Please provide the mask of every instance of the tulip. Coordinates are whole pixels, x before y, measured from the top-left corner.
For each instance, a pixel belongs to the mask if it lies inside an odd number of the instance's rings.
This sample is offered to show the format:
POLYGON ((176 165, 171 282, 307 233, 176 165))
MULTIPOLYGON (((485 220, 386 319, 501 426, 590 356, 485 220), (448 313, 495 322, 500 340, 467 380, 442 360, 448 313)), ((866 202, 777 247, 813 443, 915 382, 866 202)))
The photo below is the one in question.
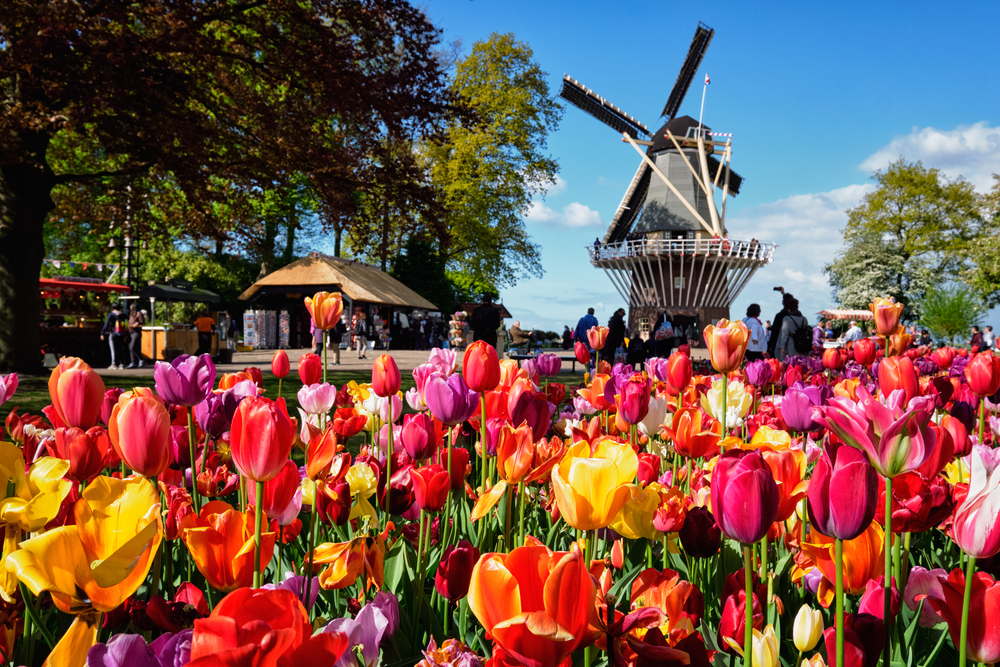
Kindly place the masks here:
POLYGON ((929 604, 933 610, 947 622, 952 641, 961 651, 959 664, 963 664, 966 654, 975 662, 992 664, 1000 661, 1000 584, 989 574, 982 572, 965 574, 959 569, 954 569, 942 583, 940 598, 929 595, 924 599, 925 606, 929 604), (966 628, 962 628, 963 609, 967 609, 966 628), (967 577, 971 577, 971 585, 967 586, 967 577), (965 633, 965 643, 961 641, 965 633))
POLYGON ((785 387, 791 387, 802 382, 803 378, 803 372, 800 366, 791 365, 786 370, 784 374, 785 387))
POLYGON ((102 402, 101 411, 100 422, 106 426, 110 426, 110 418, 114 407, 117 403, 119 398, 124 392, 121 388, 111 388, 106 390, 104 398, 102 402))
MULTIPOLYGON (((224 501, 213 500, 203 506, 199 514, 190 514, 181 520, 181 536, 198 569, 213 588, 226 592, 251 585, 255 568, 254 515, 240 512, 224 501)), ((271 561, 276 538, 276 533, 269 532, 261 534, 261 570, 271 561)))
POLYGON ((458 490, 464 487, 466 477, 469 471, 470 454, 468 450, 460 447, 455 447, 451 448, 439 448, 436 463, 449 470, 451 486, 452 490, 458 490), (451 460, 449 465, 449 455, 451 460))
POLYGON ((85 432, 77 428, 62 428, 56 429, 54 438, 45 442, 49 455, 69 461, 69 468, 65 476, 72 481, 90 481, 106 467, 109 456, 116 456, 107 431, 103 427, 95 426, 85 432))
POLYGON ((297 366, 298 373, 303 385, 313 385, 321 382, 323 370, 323 363, 319 356, 313 353, 306 353, 299 358, 297 366))
POLYGON ((320 478, 317 482, 316 495, 316 508, 320 519, 327 524, 343 525, 347 523, 352 507, 352 500, 350 484, 344 481, 337 482, 333 484, 328 484, 320 478))
POLYGON ((423 390, 423 398, 431 413, 439 420, 450 427, 470 419, 475 412, 478 402, 476 393, 470 390, 461 375, 454 374, 445 379, 435 375, 427 378, 423 390))
MULTIPOLYGON (((885 589, 883 576, 867 581, 864 593, 859 601, 858 612, 875 616, 880 620, 884 620, 884 612, 887 607, 884 602, 885 589)), ((893 577, 892 582, 889 609, 892 620, 896 618, 900 609, 902 602, 893 577)))
MULTIPOLYGON (((544 438, 549 428, 552 413, 552 409, 545 394, 531 390, 518 392, 512 389, 508 403, 509 412, 512 423, 518 426, 526 424, 530 427, 535 439, 544 438)), ((534 387, 527 380, 522 380, 514 385, 534 387)))
POLYGON ((1000 478, 1000 450, 994 450, 981 445, 975 445, 972 452, 970 482, 968 492, 964 500, 955 511, 952 528, 954 541, 968 555, 974 558, 988 558, 1000 552, 1000 478))
POLYGON ((766 587, 754 585, 758 582, 756 572, 750 578, 750 586, 746 586, 747 576, 743 569, 727 577, 723 592, 722 612, 717 633, 719 645, 726 651, 732 650, 739 652, 735 647, 742 646, 737 640, 743 638, 745 643, 749 637, 752 646, 752 632, 763 626, 763 613, 760 601, 766 594, 766 587), (749 594, 750 601, 749 610, 747 609, 746 600, 749 594))
POLYGON ((788 427, 796 431, 814 431, 819 429, 820 425, 813 419, 813 408, 822 405, 822 396, 818 387, 808 386, 801 383, 797 383, 787 389, 780 405, 781 415, 788 427))
POLYGON ((462 373, 468 387, 474 392, 481 393, 492 390, 500 384, 500 365, 495 348, 484 341, 476 341, 466 349, 463 358, 463 369, 462 373))
POLYGON ((430 458, 436 450, 438 445, 437 434, 433 419, 425 413, 404 415, 400 437, 403 448, 412 459, 421 460, 430 458))
POLYGON ((354 647, 355 652, 360 648, 360 655, 347 654, 335 664, 339 666, 346 662, 349 666, 358 665, 379 665, 379 653, 381 644, 392 636, 398 628, 398 619, 395 623, 391 620, 393 611, 380 600, 388 598, 394 601, 396 617, 398 618, 398 602, 393 594, 378 592, 373 601, 358 612, 355 619, 347 618, 334 619, 320 632, 325 633, 335 632, 346 636, 348 647, 354 647))
POLYGON ((264 482, 276 476, 288 458, 295 438, 295 429, 287 413, 284 398, 273 401, 260 397, 248 397, 241 402, 233 421, 230 438, 231 454, 235 465, 242 475, 257 482, 264 482))
POLYGON ((690 458, 710 458, 718 452, 718 444, 721 437, 721 424, 706 417, 700 408, 681 408, 674 413, 670 427, 664 430, 673 441, 675 450, 682 456, 690 458))
POLYGON ((1000 390, 1000 358, 991 351, 985 351, 974 355, 969 362, 964 371, 970 390, 979 397, 993 396, 1000 390))
POLYGON ((479 559, 480 554, 479 550, 466 540, 461 540, 457 546, 449 545, 445 548, 435 574, 435 588, 441 596, 451 602, 455 602, 464 597, 468 592, 473 569, 479 559))
POLYGON ((192 407, 202 402, 212 391, 216 378, 216 369, 210 355, 192 356, 183 353, 169 363, 156 362, 154 372, 156 392, 167 402, 179 406, 192 407))
MULTIPOLYGON (((863 593, 869 580, 876 578, 882 574, 882 566, 884 539, 884 532, 877 522, 873 522, 857 538, 843 541, 844 589, 847 594, 858 595, 863 593)), ((820 586, 820 599, 827 599, 836 579, 835 547, 833 538, 826 537, 817 531, 816 535, 811 535, 811 541, 802 543, 801 548, 804 555, 809 558, 822 574, 824 579, 820 586)))
POLYGON ((542 353, 537 356, 537 361, 539 368, 540 374, 545 377, 554 377, 561 371, 561 359, 558 355, 550 353, 542 353))
POLYGON ((334 404, 337 392, 336 387, 327 383, 320 383, 311 385, 304 385, 297 393, 298 403, 305 413, 312 415, 325 415, 330 411, 334 404))
POLYGON ((931 628, 946 621, 937 614, 929 602, 919 603, 927 597, 932 597, 944 601, 943 585, 949 576, 945 570, 938 568, 931 570, 918 566, 913 566, 908 574, 904 594, 904 602, 910 611, 916 612, 919 607, 921 611, 919 623, 920 627, 931 628))
POLYGON ((542 546, 524 546, 513 549, 509 554, 495 553, 483 555, 474 567, 468 594, 469 607, 488 633, 505 653, 527 667, 557 667, 587 640, 589 619, 595 604, 597 592, 579 545, 574 544, 570 553, 555 553, 542 546))
POLYGON ((873 314, 878 333, 884 336, 887 336, 895 332, 899 324, 900 319, 904 305, 901 303, 896 303, 892 297, 875 299, 870 305, 870 309, 873 314))
POLYGON ((839 350, 831 348, 823 351, 822 359, 823 367, 829 370, 840 370, 844 367, 845 360, 841 355, 839 350))
POLYGON ((444 507, 451 485, 449 472, 442 465, 431 464, 411 470, 410 475, 413 486, 414 497, 416 505, 422 510, 432 513, 440 512, 444 507))
POLYGON ((712 475, 711 491, 712 509, 715 519, 724 535, 746 545, 753 544, 764 537, 777 515, 780 499, 777 485, 760 451, 749 452, 733 448, 719 457, 712 475))
POLYGON ((638 467, 637 478, 640 485, 645 486, 656 481, 660 475, 661 458, 655 454, 645 452, 641 452, 637 455, 638 459, 638 467))
POLYGON ((746 390, 742 382, 736 381, 729 381, 724 378, 712 382, 711 388, 701 396, 701 407, 714 418, 724 424, 731 426, 740 426, 753 404, 753 395, 746 390))
POLYGON ((861 450, 828 442, 816 464, 809 483, 807 499, 811 525, 820 533, 828 537, 845 540, 852 540, 862 534, 872 522, 877 508, 878 480, 877 472, 861 450))
POLYGON ((685 553, 691 556, 699 558, 710 558, 719 552, 722 540, 721 531, 715 521, 711 512, 706 507, 693 507, 687 513, 682 527, 679 532, 679 538, 685 553))
POLYGON ((690 383, 692 376, 692 369, 690 357, 678 351, 671 354, 667 361, 666 381, 667 387, 667 393, 673 396, 677 396, 684 392, 690 383))
POLYGON ((599 326, 593 326, 587 332, 587 337, 590 348, 596 351, 600 351, 604 348, 609 331, 609 327, 599 326))
POLYGON ((1 406, 13 397, 19 384, 18 373, 11 373, 5 376, 0 375, 0 406, 1 406))
POLYGON ((286 377, 290 371, 290 362, 287 354, 284 350, 280 349, 273 354, 271 365, 272 374, 280 380, 286 377))
POLYGON ((772 369, 769 363, 761 358, 748 364, 745 369, 747 380, 750 384, 758 388, 765 387, 772 379, 772 369))
POLYGON ((775 450, 768 448, 762 448, 761 453, 771 472, 779 491, 779 503, 776 521, 784 521, 791 517, 801 499, 805 497, 810 482, 805 479, 806 457, 804 451, 791 449, 775 450))
POLYGON ((217 439, 230 429, 231 420, 238 403, 233 390, 232 389, 220 394, 211 394, 205 400, 194 407, 194 417, 199 427, 208 434, 217 439))
MULTIPOLYGON (((768 625, 763 632, 757 629, 753 630, 751 656, 745 656, 746 663, 751 663, 755 667, 779 667, 779 644, 772 626, 768 625)), ((743 656, 743 649, 732 640, 727 639, 736 650, 743 656)))
POLYGON ((579 530, 591 530, 608 526, 637 488, 631 483, 635 478, 638 467, 638 459, 630 446, 606 439, 598 442, 592 449, 586 442, 579 442, 570 447, 562 459, 552 470, 552 480, 556 501, 562 516, 570 526, 579 530))
POLYGON ((590 351, 587 346, 583 342, 578 340, 574 344, 574 353, 577 361, 585 367, 589 365, 591 361, 591 356, 590 351))
MULTIPOLYGON (((263 502, 261 506, 265 515, 270 519, 275 520, 281 525, 288 525, 298 515, 298 509, 293 501, 299 489, 300 481, 298 466, 292 460, 286 460, 278 475, 263 483, 263 502)), ((247 482, 247 497, 250 505, 256 506, 257 488, 257 482, 249 478, 247 482)), ((299 504, 301 507, 301 496, 299 504)))
POLYGON ((879 365, 878 370, 879 386, 883 395, 887 397, 895 390, 903 390, 905 394, 904 405, 908 404, 913 398, 920 395, 919 381, 912 360, 906 357, 886 357, 879 365))
POLYGON ((48 387, 53 409, 60 423, 52 425, 74 427, 86 430, 96 425, 101 415, 101 408, 105 394, 105 385, 100 376, 84 361, 75 357, 63 357, 53 371, 48 382, 48 387))
POLYGON ((399 391, 401 386, 401 377, 400 372, 393 358, 387 354, 382 354, 374 361, 372 372, 372 389, 376 395, 383 398, 396 395, 399 391))
POLYGON ((677 532, 683 524, 683 494, 678 490, 661 486, 655 482, 637 491, 635 495, 627 501, 612 523, 611 528, 616 532, 629 539, 645 538, 654 541, 660 540, 666 532, 677 532), (678 513, 660 510, 665 502, 669 503, 673 499, 673 505, 681 510, 678 516, 670 516, 678 513))
POLYGON ((873 339, 864 338, 854 342, 852 350, 855 362, 862 366, 868 367, 875 361, 877 349, 877 345, 873 339))
POLYGON ((818 643, 823 634, 823 624, 822 613, 804 604, 800 609, 793 622, 793 641, 796 647, 801 652, 811 651, 818 643))
POLYGON ((25 475, 25 462, 22 450, 11 443, 0 442, 0 475, 9 486, 13 481, 13 493, 0 502, 0 520, 9 525, 11 532, 15 527, 27 532, 39 532, 59 514, 63 503, 71 491, 72 485, 65 477, 70 468, 70 462, 60 458, 42 457, 33 463, 25 475))
POLYGON ((365 427, 368 421, 368 417, 359 413, 357 409, 353 408, 338 408, 334 413, 332 422, 334 430, 339 438, 343 441, 361 432, 365 427))
POLYGON ((614 405, 613 400, 609 401, 606 397, 606 391, 608 383, 610 379, 608 375, 597 373, 593 378, 589 387, 578 390, 578 394, 586 400, 595 408, 600 411, 606 410, 614 405))
MULTIPOLYGON (((881 620, 868 614, 845 614, 843 633, 844 648, 843 664, 849 667, 876 667, 886 639, 885 625, 881 620)), ((830 665, 840 664, 837 657, 836 628, 831 626, 824 631, 824 638, 830 665)))
POLYGON ((304 303, 317 328, 324 330, 332 330, 341 319, 344 308, 343 299, 341 293, 331 293, 322 290, 311 297, 305 297, 304 303))
POLYGON ((720 373, 727 374, 740 368, 749 339, 749 335, 746 325, 741 321, 732 322, 723 318, 716 326, 708 325, 703 330, 704 339, 714 368, 720 373))
POLYGON ((930 357, 941 370, 945 370, 950 368, 955 357, 955 353, 954 349, 947 347, 942 347, 937 349, 929 355, 930 357))
POLYGON ((170 463, 171 438, 169 413, 159 399, 155 397, 147 390, 137 390, 133 393, 122 394, 112 413, 109 428, 110 438, 118 456, 129 468, 147 477, 154 477, 162 473, 170 463))

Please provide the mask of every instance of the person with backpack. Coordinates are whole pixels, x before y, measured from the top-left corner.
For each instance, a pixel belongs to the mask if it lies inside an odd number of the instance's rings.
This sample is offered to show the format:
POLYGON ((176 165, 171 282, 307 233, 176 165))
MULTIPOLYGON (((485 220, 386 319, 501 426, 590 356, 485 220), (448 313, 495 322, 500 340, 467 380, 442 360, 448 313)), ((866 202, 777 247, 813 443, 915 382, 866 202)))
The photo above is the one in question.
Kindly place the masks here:
POLYGON ((128 320, 130 364, 126 367, 130 369, 145 366, 141 356, 141 348, 142 330, 146 320, 144 313, 134 304, 130 306, 130 312, 128 320))
POLYGON ((784 361, 787 356, 795 354, 800 355, 807 355, 811 351, 813 332, 806 319, 799 310, 799 303, 797 299, 793 298, 785 300, 786 315, 783 317, 780 331, 775 346, 775 357, 780 361, 784 361))
POLYGON ((118 356, 123 336, 127 328, 127 322, 117 304, 112 306, 111 314, 108 315, 101 331, 101 340, 108 340, 111 357, 111 364, 108 369, 124 368, 124 364, 119 361, 118 356))

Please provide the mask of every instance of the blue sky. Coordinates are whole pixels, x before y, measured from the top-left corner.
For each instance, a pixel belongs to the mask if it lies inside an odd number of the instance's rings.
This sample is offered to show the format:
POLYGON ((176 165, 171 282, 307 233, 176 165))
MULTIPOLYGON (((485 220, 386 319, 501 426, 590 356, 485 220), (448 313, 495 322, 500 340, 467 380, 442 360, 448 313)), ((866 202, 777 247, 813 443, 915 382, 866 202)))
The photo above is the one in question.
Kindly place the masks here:
MULTIPOLYGON (((838 251, 846 209, 856 205, 870 186, 869 173, 900 156, 939 168, 952 178, 961 174, 985 191, 1000 168, 1000 91, 995 27, 1000 19, 1000 3, 846 3, 485 2, 481 0, 431 0, 424 6, 447 40, 462 38, 466 52, 493 32, 510 32, 531 47, 556 94, 565 72, 653 128, 660 126, 660 114, 699 20, 717 31, 680 113, 697 117, 704 73, 711 75, 704 121, 716 131, 734 133, 734 169, 747 179, 739 196, 730 204, 726 222, 732 238, 754 238, 779 243, 774 262, 759 271, 732 308, 732 316, 742 316, 748 303, 759 302, 767 318, 781 308, 775 284, 795 293, 807 316, 834 304, 822 268, 838 251)), ((547 148, 560 164, 559 183, 527 214, 527 227, 542 249, 544 278, 525 280, 501 292, 505 304, 523 325, 561 331, 593 305, 603 323, 623 301, 603 272, 590 266, 584 247, 604 233, 640 158, 614 131, 567 103, 563 119, 547 148)))

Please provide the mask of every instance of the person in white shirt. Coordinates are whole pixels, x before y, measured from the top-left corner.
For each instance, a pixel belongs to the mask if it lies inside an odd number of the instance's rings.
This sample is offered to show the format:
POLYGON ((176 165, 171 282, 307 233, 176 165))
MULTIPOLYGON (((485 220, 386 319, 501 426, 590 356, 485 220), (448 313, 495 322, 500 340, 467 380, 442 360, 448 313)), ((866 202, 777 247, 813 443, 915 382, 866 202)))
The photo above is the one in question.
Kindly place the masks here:
POLYGON ((749 332, 749 339, 745 356, 748 362, 763 359, 767 346, 767 336, 763 325, 759 319, 761 310, 759 305, 755 303, 749 306, 746 311, 747 315, 743 321, 749 332))
POLYGON ((994 350, 996 338, 992 326, 986 326, 983 335, 983 350, 994 350))
POLYGON ((858 326, 856 321, 850 321, 850 326, 844 336, 844 343, 851 343, 856 342, 864 337, 862 329, 858 326))

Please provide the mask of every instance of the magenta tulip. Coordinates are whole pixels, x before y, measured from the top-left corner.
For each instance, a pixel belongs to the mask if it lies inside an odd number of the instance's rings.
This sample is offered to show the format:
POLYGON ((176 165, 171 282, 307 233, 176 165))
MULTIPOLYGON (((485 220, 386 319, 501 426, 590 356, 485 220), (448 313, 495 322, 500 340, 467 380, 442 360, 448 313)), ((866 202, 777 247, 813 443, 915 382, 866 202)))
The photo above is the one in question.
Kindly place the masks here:
POLYGON ((154 375, 156 392, 166 401, 171 404, 188 407, 198 405, 212 392, 216 377, 216 369, 210 355, 192 356, 183 354, 168 363, 160 362, 155 363, 154 375))
POLYGON ((782 417, 788 427, 796 431, 815 431, 821 427, 813 418, 813 408, 822 405, 822 396, 818 387, 798 382, 793 386, 788 388, 781 400, 780 408, 782 417))
POLYGON ((845 540, 854 539, 866 530, 873 520, 877 506, 879 485, 876 471, 862 451, 853 447, 828 442, 816 464, 809 483, 807 499, 811 525, 820 533, 828 537, 845 540))
POLYGON ((17 373, 12 373, 5 376, 0 376, 0 407, 11 398, 12 398, 18 386, 19 382, 17 373))
POLYGON ((478 403, 478 394, 469 389, 461 375, 453 374, 444 379, 438 375, 431 375, 425 379, 422 391, 424 402, 430 410, 431 414, 446 425, 453 426, 469 419, 476 410, 478 403))
MULTIPOLYGON (((859 602, 858 613, 871 615, 883 620, 885 607, 884 600, 885 595, 884 576, 867 581, 864 593, 859 602)), ((890 614, 892 619, 896 619, 902 603, 901 597, 897 589, 895 577, 891 581, 890 614)))
POLYGON ((967 555, 978 559, 991 557, 1000 552, 1000 450, 994 449, 981 445, 974 445, 972 453, 971 474, 968 492, 962 504, 955 510, 953 524, 953 539, 967 555))
POLYGON ((437 436, 433 419, 425 413, 404 415, 400 435, 402 447, 413 460, 425 460, 432 456, 437 448, 437 436))
POLYGON ((773 373, 771 366, 766 360, 758 359, 748 364, 744 370, 746 374, 748 383, 759 388, 767 384, 771 381, 773 373))
POLYGON ((628 424, 637 424, 643 420, 649 411, 650 389, 648 381, 637 373, 628 378, 626 382, 619 384, 619 393, 615 400, 621 418, 628 424))
POLYGON ((752 544, 763 538, 776 518, 780 503, 780 494, 770 469, 759 450, 747 451, 733 448, 720 456, 712 473, 711 490, 712 513, 724 535, 745 544, 752 544))
POLYGON ((537 362, 540 375, 546 377, 552 377, 558 375, 561 369, 561 358, 555 354, 549 353, 542 353, 537 356, 537 362))
POLYGON ((508 404, 508 408, 512 424, 516 427, 526 423, 531 428, 534 440, 538 441, 545 437, 553 414, 553 410, 545 394, 541 392, 524 391, 518 394, 511 393, 512 401, 508 404))

